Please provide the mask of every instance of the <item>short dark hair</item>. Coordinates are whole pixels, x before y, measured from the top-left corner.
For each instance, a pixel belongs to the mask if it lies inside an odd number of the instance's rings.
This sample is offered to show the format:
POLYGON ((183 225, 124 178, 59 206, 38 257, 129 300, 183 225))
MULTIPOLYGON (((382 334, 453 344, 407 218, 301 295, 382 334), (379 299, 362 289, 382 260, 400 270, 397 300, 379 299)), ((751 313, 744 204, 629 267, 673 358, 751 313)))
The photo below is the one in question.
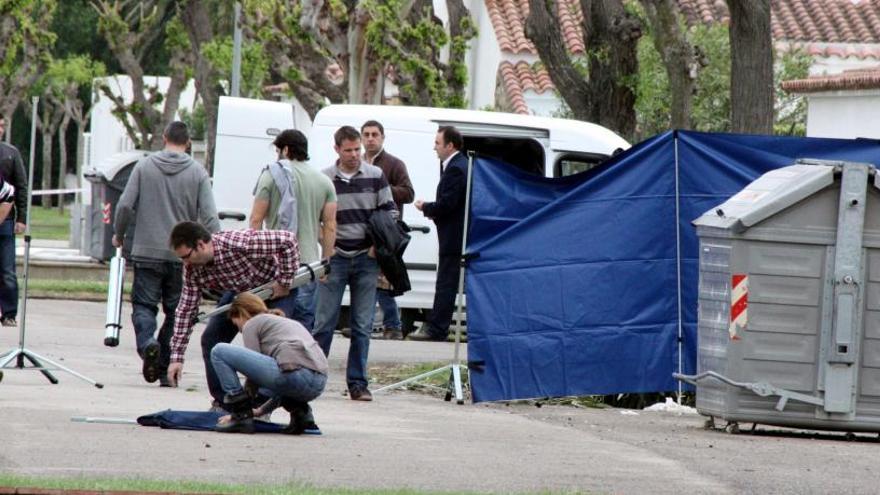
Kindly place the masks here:
POLYGON ((173 121, 168 124, 164 130, 163 135, 168 142, 177 145, 185 145, 189 143, 190 137, 188 129, 186 124, 180 121, 173 121))
POLYGON ((461 133, 453 126, 440 126, 437 133, 442 133, 444 142, 446 145, 451 143, 456 150, 461 150, 463 145, 463 138, 461 133))
POLYGON ((308 141, 305 135, 298 130, 292 129, 286 129, 276 136, 272 144, 282 151, 287 147, 287 158, 299 161, 305 161, 309 160, 308 151, 308 141))
POLYGON ((381 135, 384 136, 385 134, 383 125, 379 122, 375 120, 367 120, 361 127, 360 132, 363 133, 365 128, 368 127, 375 127, 379 129, 381 135))
POLYGON ((361 137, 360 133, 354 127, 350 126, 343 126, 338 129, 334 134, 335 145, 340 147, 344 140, 355 141, 359 141, 361 137))
POLYGON ((208 242, 211 240, 211 234, 202 224, 190 221, 184 221, 175 225, 170 233, 169 244, 172 249, 176 249, 183 246, 195 249, 199 241, 208 242))

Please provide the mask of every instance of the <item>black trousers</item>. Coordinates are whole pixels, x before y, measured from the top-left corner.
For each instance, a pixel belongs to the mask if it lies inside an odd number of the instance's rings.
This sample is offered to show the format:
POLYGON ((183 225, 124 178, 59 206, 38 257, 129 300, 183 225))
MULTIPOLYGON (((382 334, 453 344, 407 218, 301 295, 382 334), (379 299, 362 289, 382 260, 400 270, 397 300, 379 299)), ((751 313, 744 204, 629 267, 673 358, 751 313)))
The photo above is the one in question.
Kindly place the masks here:
POLYGON ((458 288, 460 261, 461 255, 440 255, 439 259, 435 289, 435 293, 432 310, 427 322, 427 333, 437 339, 445 339, 448 335, 455 307, 455 300, 458 288))

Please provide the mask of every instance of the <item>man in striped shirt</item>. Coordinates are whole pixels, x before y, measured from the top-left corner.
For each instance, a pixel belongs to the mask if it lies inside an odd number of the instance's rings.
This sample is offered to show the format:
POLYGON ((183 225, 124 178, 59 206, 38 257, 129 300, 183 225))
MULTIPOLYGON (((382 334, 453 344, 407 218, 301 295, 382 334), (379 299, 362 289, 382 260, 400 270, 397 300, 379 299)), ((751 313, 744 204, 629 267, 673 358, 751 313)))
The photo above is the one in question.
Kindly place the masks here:
POLYGON ((330 274, 318 285, 318 302, 314 332, 314 336, 326 355, 329 355, 333 334, 338 322, 341 303, 346 286, 350 288, 350 327, 352 331, 348 357, 346 379, 351 400, 371 401, 373 397, 367 387, 368 382, 366 369, 375 304, 376 284, 379 270, 371 240, 367 234, 369 216, 376 210, 388 210, 397 215, 390 188, 381 169, 361 161, 361 134, 353 127, 345 126, 336 131, 334 148, 338 155, 337 163, 323 171, 333 182, 337 198, 335 254, 330 258, 330 274))
MULTIPOLYGON (((184 356, 201 299, 201 288, 224 291, 218 306, 230 303, 236 294, 272 282, 273 293, 266 306, 281 309, 289 318, 293 311, 296 293, 290 289, 299 265, 298 245, 295 234, 287 231, 265 230, 222 231, 212 235, 202 224, 187 221, 176 224, 170 235, 170 245, 183 264, 183 287, 175 315, 174 331, 171 341, 171 350, 168 379, 172 387, 177 385, 182 374, 184 356)), ((230 343, 239 331, 225 313, 210 319, 201 339, 201 344, 209 390, 218 405, 223 405, 223 391, 210 360, 210 352, 218 342, 230 343)))

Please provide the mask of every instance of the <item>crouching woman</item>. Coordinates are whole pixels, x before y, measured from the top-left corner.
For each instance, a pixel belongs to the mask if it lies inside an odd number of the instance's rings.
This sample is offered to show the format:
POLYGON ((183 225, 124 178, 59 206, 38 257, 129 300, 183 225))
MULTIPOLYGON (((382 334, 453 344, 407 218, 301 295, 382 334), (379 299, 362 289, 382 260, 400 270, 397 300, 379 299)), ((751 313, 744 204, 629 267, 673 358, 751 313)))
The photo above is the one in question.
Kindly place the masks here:
POLYGON ((296 321, 286 318, 279 310, 269 310, 260 298, 250 293, 241 293, 232 301, 228 315, 230 319, 242 333, 244 347, 222 343, 212 349, 211 360, 225 394, 224 399, 225 407, 232 415, 220 419, 215 427, 215 431, 250 433, 254 431, 253 416, 268 413, 279 404, 291 414, 291 421, 284 433, 300 434, 309 429, 317 429, 308 403, 318 397, 323 391, 327 382, 328 362, 323 352, 306 328, 296 321), (260 394, 273 398, 269 402, 252 410, 250 397, 243 388, 237 373, 247 377, 248 388, 259 387, 260 394))

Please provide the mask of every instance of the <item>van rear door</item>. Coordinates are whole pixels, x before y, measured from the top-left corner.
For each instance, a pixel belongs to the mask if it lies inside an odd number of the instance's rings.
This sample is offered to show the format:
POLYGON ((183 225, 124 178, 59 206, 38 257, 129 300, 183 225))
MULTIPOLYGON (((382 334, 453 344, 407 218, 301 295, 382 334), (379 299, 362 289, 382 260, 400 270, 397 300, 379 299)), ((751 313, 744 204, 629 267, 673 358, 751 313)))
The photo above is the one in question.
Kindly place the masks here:
POLYGON ((248 228, 247 218, 253 203, 253 189, 263 167, 277 159, 276 151, 272 144, 275 136, 283 130, 296 127, 294 108, 290 103, 229 97, 221 97, 219 103, 213 176, 213 189, 215 201, 223 230, 248 228))

